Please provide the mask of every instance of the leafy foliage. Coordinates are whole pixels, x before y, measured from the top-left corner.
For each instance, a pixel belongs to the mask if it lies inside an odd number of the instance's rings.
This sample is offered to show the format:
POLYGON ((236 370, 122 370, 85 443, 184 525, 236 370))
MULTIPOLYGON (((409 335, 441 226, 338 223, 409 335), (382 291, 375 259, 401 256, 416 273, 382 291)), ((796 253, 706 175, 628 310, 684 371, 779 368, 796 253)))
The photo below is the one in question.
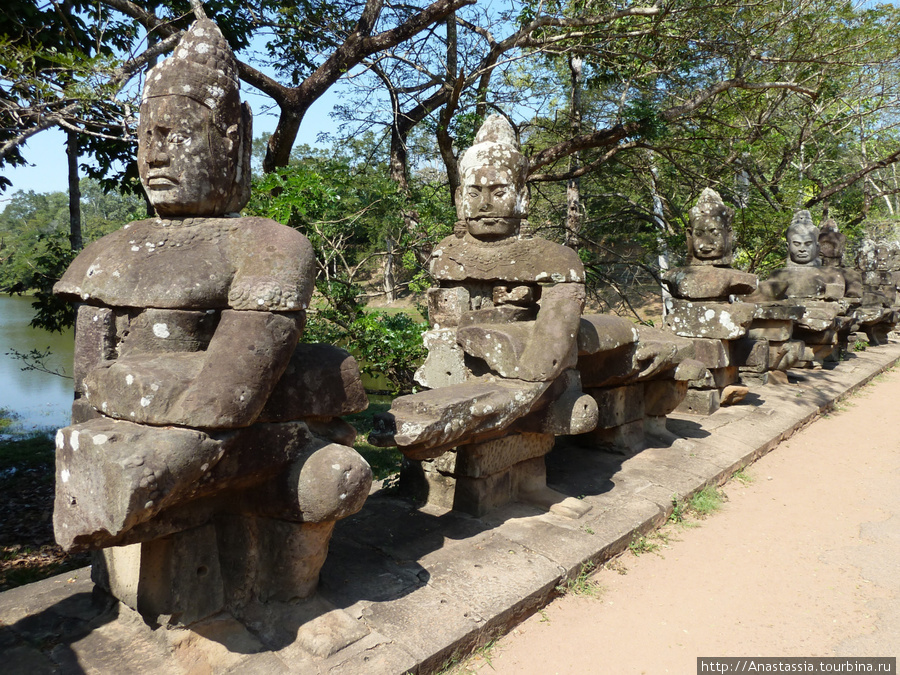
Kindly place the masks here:
MULTIPOLYGON (((19 191, 13 194, 6 208, 0 216, 0 292, 13 293, 33 293, 35 300, 33 306, 36 312, 32 324, 49 330, 58 331, 74 324, 74 308, 52 295, 52 288, 74 258, 68 238, 68 207, 66 194, 60 192, 39 194, 19 191)), ((139 217, 144 209, 143 201, 135 196, 104 192, 97 181, 85 179, 81 182, 82 196, 82 215, 85 241, 92 241, 139 217)))
POLYGON ((415 251, 429 245, 440 228, 437 223, 409 232, 401 215, 405 201, 387 175, 384 164, 377 161, 379 146, 371 135, 345 147, 343 152, 331 153, 300 147, 291 165, 256 179, 248 213, 272 218, 304 233, 313 245, 317 260, 316 301, 310 315, 304 337, 307 341, 339 344, 353 351, 360 358, 362 371, 373 377, 383 376, 392 392, 409 392, 414 385, 412 375, 424 354, 421 336, 427 325, 406 315, 366 310, 363 283, 372 293, 378 284, 372 281, 387 254, 384 241, 391 240, 402 277, 409 283, 419 281, 423 272, 415 251))

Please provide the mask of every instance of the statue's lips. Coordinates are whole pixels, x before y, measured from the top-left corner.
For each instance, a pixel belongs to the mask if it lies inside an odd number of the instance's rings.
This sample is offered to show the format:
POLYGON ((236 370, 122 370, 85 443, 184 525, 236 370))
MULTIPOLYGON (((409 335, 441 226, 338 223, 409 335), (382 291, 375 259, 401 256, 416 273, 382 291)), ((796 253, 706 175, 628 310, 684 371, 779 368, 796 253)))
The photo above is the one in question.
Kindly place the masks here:
POLYGON ((515 219, 511 217, 503 217, 484 216, 480 217, 477 217, 470 219, 474 222, 485 225, 490 226, 495 226, 499 224, 505 223, 515 219))
POLYGON ((148 187, 152 189, 159 189, 163 190, 177 187, 179 183, 176 179, 166 176, 150 176, 147 181, 148 187))

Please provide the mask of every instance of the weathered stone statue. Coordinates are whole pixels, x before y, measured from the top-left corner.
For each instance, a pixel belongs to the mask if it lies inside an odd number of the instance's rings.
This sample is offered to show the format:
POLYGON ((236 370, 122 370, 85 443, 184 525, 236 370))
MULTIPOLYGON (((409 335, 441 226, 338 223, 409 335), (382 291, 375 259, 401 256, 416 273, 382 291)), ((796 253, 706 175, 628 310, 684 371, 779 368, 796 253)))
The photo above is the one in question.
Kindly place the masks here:
POLYGON ((819 254, 819 229, 814 225, 809 211, 801 210, 796 212, 786 232, 788 255, 787 266, 774 271, 765 282, 761 282, 758 293, 748 299, 767 304, 777 301, 781 305, 803 306, 803 315, 795 322, 792 335, 795 340, 802 340, 805 345, 798 364, 818 368, 825 359, 835 359, 838 348, 837 333, 853 320, 847 313, 847 304, 840 302, 845 296, 846 287, 844 275, 836 267, 823 267, 819 254))
POLYGON ((749 390, 740 383, 740 368, 764 371, 768 368, 768 349, 743 340, 758 308, 754 305, 733 298, 751 293, 758 287, 756 275, 732 269, 733 237, 731 224, 734 213, 714 190, 705 187, 696 205, 689 211, 689 225, 687 229, 688 265, 667 271, 662 277, 672 296, 667 302, 666 326, 678 335, 692 339, 695 345, 695 357, 709 369, 708 377, 691 382, 682 409, 691 412, 710 415, 722 404, 739 402, 749 390))
POLYGON ((140 115, 138 159, 142 183, 159 217, 131 223, 85 248, 54 289, 61 297, 77 302, 74 424, 57 433, 57 487, 54 522, 57 540, 66 549, 104 548, 94 565, 94 580, 152 621, 187 624, 225 609, 237 615, 250 603, 307 597, 315 588, 334 522, 359 510, 368 494, 372 471, 350 446, 355 432, 337 416, 367 407, 355 361, 343 350, 299 343, 315 274, 312 247, 302 234, 268 219, 231 217, 249 198, 250 110, 240 103, 234 56, 216 25, 207 19, 193 23, 172 56, 148 73, 140 115))
POLYGON ((596 403, 581 392, 576 365, 578 328, 585 297, 583 267, 575 251, 528 234, 525 221, 528 207, 527 160, 519 151, 514 132, 503 116, 489 116, 459 163, 461 185, 456 196, 459 219, 466 228, 441 241, 434 251, 431 270, 440 285, 427 293, 431 328, 424 338, 430 354, 416 378, 431 390, 397 399, 370 439, 377 445, 395 445, 412 461, 403 475, 405 483, 418 480, 429 501, 479 515, 510 500, 524 500, 559 509, 580 511, 581 502, 566 500, 546 488, 544 456, 553 446, 554 434, 587 432, 596 422, 596 403))
POLYGON ((818 241, 819 249, 819 256, 823 266, 830 267, 843 267, 843 256, 846 246, 847 236, 840 232, 838 225, 835 219, 827 215, 827 208, 826 210, 826 219, 820 224, 818 241))
POLYGON ((895 241, 878 241, 866 238, 859 246, 856 252, 856 263, 861 275, 863 287, 861 307, 857 311, 860 327, 864 332, 869 345, 887 344, 889 333, 893 331, 900 318, 900 251, 900 245, 895 241))

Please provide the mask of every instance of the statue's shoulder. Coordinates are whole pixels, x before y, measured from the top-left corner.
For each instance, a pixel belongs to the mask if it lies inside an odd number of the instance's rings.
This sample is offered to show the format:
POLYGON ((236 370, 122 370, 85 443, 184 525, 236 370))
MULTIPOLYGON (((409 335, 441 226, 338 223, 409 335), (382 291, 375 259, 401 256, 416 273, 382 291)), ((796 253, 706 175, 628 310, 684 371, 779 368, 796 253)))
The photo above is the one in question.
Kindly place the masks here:
POLYGON ((61 278, 54 286, 54 293, 63 297, 67 296, 76 299, 83 299, 87 291, 84 290, 85 282, 107 266, 106 262, 122 258, 125 247, 131 247, 130 240, 144 232, 156 220, 151 218, 129 223, 122 228, 110 233, 87 245, 75 258, 61 278))
POLYGON ((540 237, 536 237, 529 240, 521 240, 521 245, 529 247, 531 258, 537 262, 538 266, 536 274, 539 281, 548 277, 557 282, 566 282, 583 283, 585 279, 584 266, 576 250, 540 237))
POLYGON ((450 236, 441 241, 433 251, 431 270, 436 279, 444 281, 482 280, 487 281, 513 281, 547 283, 584 283, 584 267, 576 251, 542 238, 517 238, 499 242, 482 243, 469 237, 461 238, 450 236))
POLYGON ((237 218, 230 229, 231 256, 236 272, 228 295, 228 305, 235 309, 274 311, 299 311, 307 308, 314 288, 316 265, 313 247, 305 236, 298 231, 270 219, 259 217, 237 218))

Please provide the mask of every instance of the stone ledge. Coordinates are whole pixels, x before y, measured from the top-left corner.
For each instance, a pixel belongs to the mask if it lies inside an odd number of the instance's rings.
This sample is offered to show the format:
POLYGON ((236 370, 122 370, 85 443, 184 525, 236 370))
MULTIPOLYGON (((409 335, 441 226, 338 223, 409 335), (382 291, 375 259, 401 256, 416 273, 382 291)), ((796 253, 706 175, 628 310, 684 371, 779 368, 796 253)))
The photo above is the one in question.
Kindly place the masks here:
POLYGON ((196 669, 227 673, 426 673, 436 671, 447 659, 474 649, 546 605, 564 580, 577 576, 585 563, 599 564, 625 549, 634 537, 660 527, 671 511, 673 498, 682 499, 708 485, 725 483, 736 470, 750 464, 900 360, 900 344, 894 342, 853 355, 832 369, 791 372, 788 385, 754 387, 743 402, 705 418, 676 414, 669 417, 668 429, 683 437, 667 447, 652 447, 628 458, 562 442, 547 457, 548 484, 568 496, 582 499, 594 508, 577 521, 515 503, 477 519, 431 507, 416 509, 384 490, 374 493, 361 512, 338 524, 322 575, 321 591, 309 604, 267 608, 268 615, 284 619, 277 631, 250 633, 237 624, 202 625, 195 633, 149 628, 136 614, 93 593, 87 568, 0 594, 0 649, 9 663, 30 673, 64 672, 75 663, 83 672, 186 673, 196 669), (329 627, 328 635, 304 636, 302 627, 310 617, 329 627))

